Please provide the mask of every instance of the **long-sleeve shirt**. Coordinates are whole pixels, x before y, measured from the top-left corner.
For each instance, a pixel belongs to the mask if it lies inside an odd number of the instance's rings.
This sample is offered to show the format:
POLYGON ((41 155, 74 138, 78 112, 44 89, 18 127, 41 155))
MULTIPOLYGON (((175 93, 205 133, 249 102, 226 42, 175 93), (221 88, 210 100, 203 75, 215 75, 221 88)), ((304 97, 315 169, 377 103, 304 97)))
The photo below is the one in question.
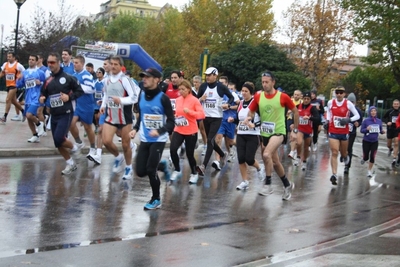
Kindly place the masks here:
POLYGON ((364 140, 368 142, 377 142, 379 137, 380 136, 378 135, 383 133, 382 125, 382 121, 378 118, 374 117, 372 117, 371 116, 363 120, 361 127, 360 132, 365 134, 364 135, 363 140, 364 140), (370 126, 370 128, 368 131, 368 126, 370 126))
POLYGON ((198 128, 197 121, 205 118, 205 114, 202 106, 200 102, 196 97, 190 94, 185 97, 181 96, 176 99, 175 120, 175 125, 174 131, 179 133, 183 135, 189 135, 194 134, 198 132, 198 128), (183 112, 184 108, 188 108, 190 111, 187 113, 183 112))

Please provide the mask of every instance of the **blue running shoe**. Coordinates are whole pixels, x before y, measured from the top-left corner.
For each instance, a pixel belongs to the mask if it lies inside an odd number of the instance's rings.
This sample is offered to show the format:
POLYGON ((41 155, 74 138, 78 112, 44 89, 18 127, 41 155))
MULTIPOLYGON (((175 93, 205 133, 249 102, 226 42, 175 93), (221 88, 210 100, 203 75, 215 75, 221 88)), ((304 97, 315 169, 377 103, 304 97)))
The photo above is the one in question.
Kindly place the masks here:
POLYGON ((122 165, 125 160, 124 157, 120 157, 122 158, 119 160, 116 158, 114 162, 113 169, 113 173, 117 173, 121 171, 121 169, 122 165))
POLYGON ((157 199, 153 199, 153 197, 150 201, 145 204, 144 209, 145 210, 152 210, 157 209, 161 207, 161 200, 157 199))
POLYGON ((166 181, 170 181, 171 173, 170 175, 169 165, 166 159, 162 159, 159 164, 159 170, 163 172, 164 172, 164 178, 166 181))

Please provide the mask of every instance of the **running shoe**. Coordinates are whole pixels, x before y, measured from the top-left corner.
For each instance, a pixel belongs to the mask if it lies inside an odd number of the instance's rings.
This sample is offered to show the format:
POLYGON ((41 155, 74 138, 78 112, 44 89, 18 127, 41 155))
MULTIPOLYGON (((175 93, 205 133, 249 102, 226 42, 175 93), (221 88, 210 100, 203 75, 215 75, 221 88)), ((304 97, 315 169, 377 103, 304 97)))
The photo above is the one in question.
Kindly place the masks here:
POLYGON ((197 184, 198 178, 198 174, 190 174, 189 184, 197 184))
POLYGON ((267 185, 263 185, 263 186, 259 192, 257 193, 260 195, 267 196, 273 193, 273 189, 271 184, 267 185))
POLYGON ((213 161, 211 166, 214 168, 216 169, 214 170, 220 171, 221 169, 220 162, 216 160, 213 161))
POLYGON ((159 164, 159 170, 163 172, 164 172, 164 178, 166 181, 170 181, 170 176, 171 176, 169 168, 169 165, 166 159, 162 159, 159 164))
POLYGON ((260 165, 260 170, 256 172, 258 172, 258 176, 260 180, 260 181, 264 181, 266 177, 265 171, 265 167, 264 165, 260 165))
POLYGON ((20 115, 16 115, 10 119, 12 120, 10 121, 21 121, 21 119, 20 115))
POLYGON ((90 157, 93 162, 98 165, 101 165, 101 155, 94 154, 90 154, 90 157))
POLYGON ((40 138, 37 136, 32 136, 31 138, 27 140, 27 142, 32 143, 39 143, 40 142, 40 138))
POLYGON ((37 133, 39 137, 44 135, 45 131, 44 124, 43 122, 40 122, 39 126, 37 126, 37 133))
POLYGON ((227 161, 231 163, 234 162, 236 155, 234 154, 236 154, 234 150, 231 148, 231 154, 230 152, 229 157, 227 161))
POLYGON ((180 177, 181 177, 182 173, 177 171, 173 171, 173 172, 170 178, 170 181, 174 181, 180 177))
POLYGON ((333 185, 337 185, 337 177, 334 173, 330 178, 330 180, 332 184, 333 185))
POLYGON ((372 177, 373 175, 373 174, 372 170, 368 170, 367 177, 372 177))
POLYGON ((350 157, 348 154, 344 159, 344 164, 347 165, 348 165, 350 161, 350 157))
POLYGON ((365 164, 365 160, 363 159, 361 159, 360 162, 361 165, 364 165, 365 164))
POLYGON ((299 164, 299 160, 300 162, 299 158, 296 158, 293 163, 294 166, 298 166, 299 164))
POLYGON ((294 185, 292 182, 289 186, 285 187, 284 188, 284 192, 282 196, 282 200, 289 200, 291 197, 291 195, 294 185))
POLYGON ((290 154, 289 152, 288 157, 294 160, 295 160, 297 155, 297 151, 295 150, 291 151, 290 150, 290 154))
POLYGON ((393 159, 391 165, 394 167, 396 164, 396 159, 393 159))
POLYGON ((96 150, 95 148, 90 148, 89 152, 86 156, 87 159, 91 161, 95 161, 93 159, 94 154, 95 156, 96 150))
POLYGON ((221 157, 220 162, 220 164, 223 168, 226 164, 229 156, 229 153, 226 151, 225 150, 224 155, 225 156, 221 157))
POLYGON ((344 174, 349 174, 349 167, 347 166, 345 166, 344 170, 344 174))
POLYGON ((318 143, 316 143, 312 145, 313 147, 313 152, 316 152, 318 148, 318 143))
POLYGON ((71 153, 76 154, 80 154, 82 147, 83 149, 85 145, 82 141, 82 143, 77 143, 75 144, 73 150, 72 148, 71 153))
POLYGON ((6 118, 4 116, 0 118, 0 124, 5 124, 6 122, 6 118))
POLYGON ((121 170, 122 165, 125 160, 124 157, 121 157, 121 159, 117 159, 117 158, 116 156, 114 163, 112 172, 113 171, 115 173, 120 172, 121 170))
POLYGON ((208 145, 203 145, 203 147, 202 151, 201 156, 204 156, 206 154, 207 146, 208 145))
POLYGON ((301 170, 304 171, 306 171, 307 165, 306 161, 305 163, 304 161, 301 166, 301 170))
POLYGON ((161 208, 161 200, 157 199, 153 199, 153 197, 150 201, 145 204, 144 209, 145 210, 152 210, 156 209, 161 208))
POLYGON ((244 190, 248 189, 249 185, 249 181, 245 180, 246 181, 242 181, 236 188, 238 190, 244 190))
POLYGON ((132 179, 133 175, 133 168, 131 167, 127 167, 129 166, 125 167, 124 174, 122 178, 124 180, 128 180, 132 179))
POLYGON ((68 163, 65 169, 61 171, 62 174, 67 175, 71 174, 71 173, 77 169, 77 166, 74 164, 71 165, 69 164, 68 163))

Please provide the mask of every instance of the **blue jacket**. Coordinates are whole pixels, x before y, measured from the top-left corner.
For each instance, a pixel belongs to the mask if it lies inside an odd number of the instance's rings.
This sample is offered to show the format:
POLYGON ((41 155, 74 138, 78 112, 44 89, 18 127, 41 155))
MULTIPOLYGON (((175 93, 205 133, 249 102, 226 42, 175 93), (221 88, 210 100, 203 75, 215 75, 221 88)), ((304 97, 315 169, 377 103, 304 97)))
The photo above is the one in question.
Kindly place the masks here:
POLYGON ((360 132, 365 134, 364 135, 363 140, 367 141, 368 142, 377 142, 379 137, 379 134, 383 134, 382 123, 382 121, 378 118, 376 116, 374 117, 371 116, 371 110, 373 109, 377 110, 375 106, 371 106, 368 111, 368 118, 365 119, 362 123, 360 132), (370 125, 371 127, 369 130, 367 129, 370 125))

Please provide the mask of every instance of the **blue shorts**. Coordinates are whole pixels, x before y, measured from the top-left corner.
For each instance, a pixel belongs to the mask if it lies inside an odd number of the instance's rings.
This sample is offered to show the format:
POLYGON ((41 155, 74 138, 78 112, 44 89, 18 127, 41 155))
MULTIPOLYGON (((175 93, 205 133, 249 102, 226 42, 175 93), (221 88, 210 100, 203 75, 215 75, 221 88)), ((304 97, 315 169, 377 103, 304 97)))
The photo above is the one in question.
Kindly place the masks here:
POLYGON ((29 104, 25 104, 25 112, 24 110, 25 114, 24 113, 25 117, 27 113, 30 113, 35 116, 37 115, 37 111, 40 106, 29 104))
POLYGON ((51 118, 51 128, 54 144, 56 148, 61 147, 64 142, 65 141, 68 134, 72 119, 72 114, 70 113, 65 113, 67 114, 56 115, 52 115, 51 118))
POLYGON ((80 117, 79 118, 80 121, 90 125, 91 124, 93 123, 94 110, 92 109, 87 110, 83 110, 78 108, 77 107, 74 113, 74 116, 80 117))
POLYGON ((328 137, 333 139, 346 141, 347 139, 348 141, 349 135, 347 134, 335 134, 329 133, 328 137))
POLYGON ((302 133, 303 133, 303 139, 309 138, 313 136, 312 132, 311 134, 306 133, 299 131, 302 133))
POLYGON ((217 134, 221 134, 231 139, 234 139, 235 132, 236 126, 234 123, 230 123, 225 120, 223 120, 217 133, 217 134))
POLYGON ((104 114, 101 114, 99 118, 99 125, 103 125, 105 121, 106 116, 105 112, 104 114))

